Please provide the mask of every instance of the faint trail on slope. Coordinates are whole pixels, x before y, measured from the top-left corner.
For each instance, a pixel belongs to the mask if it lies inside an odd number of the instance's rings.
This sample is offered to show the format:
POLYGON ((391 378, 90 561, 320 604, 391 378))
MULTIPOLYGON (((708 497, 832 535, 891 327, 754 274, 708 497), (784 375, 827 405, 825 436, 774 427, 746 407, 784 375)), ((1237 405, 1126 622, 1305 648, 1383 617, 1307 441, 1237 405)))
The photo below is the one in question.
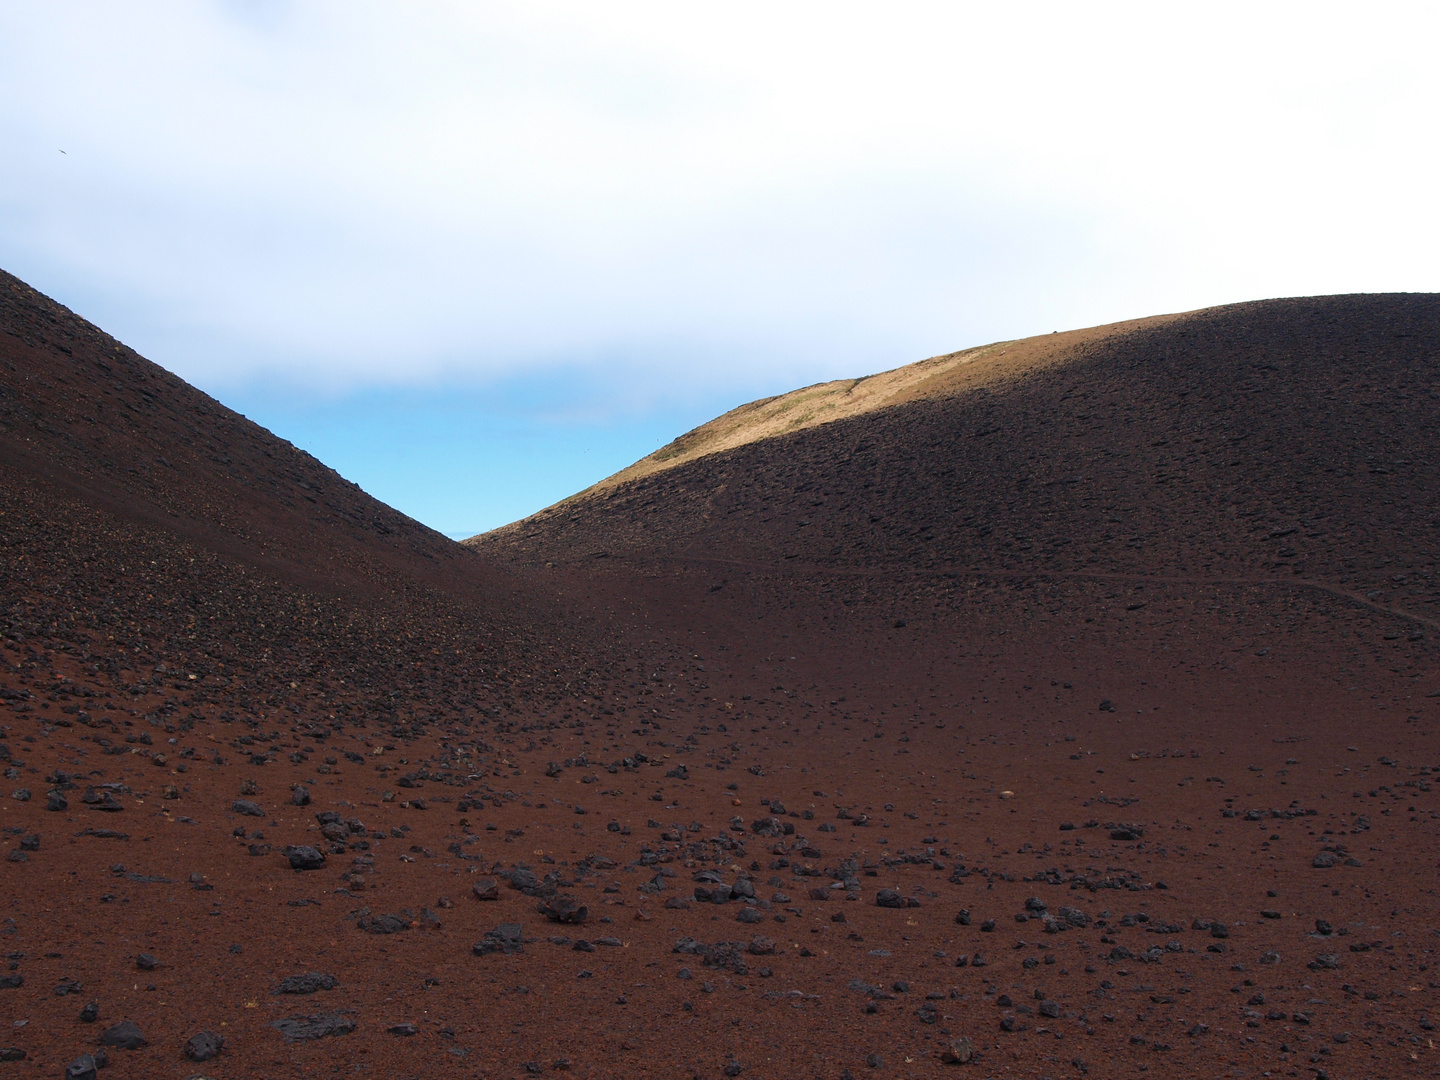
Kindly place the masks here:
POLYGON ((1440 631, 1440 622, 1411 612, 1377 603, 1365 596, 1326 583, 1303 578, 1233 577, 1206 577, 1190 575, 1147 575, 1074 571, 991 570, 969 567, 942 570, 824 567, 805 564, 786 566, 719 557, 692 555, 671 555, 645 558, 612 557, 616 560, 638 565, 643 563, 678 562, 734 567, 751 571, 779 573, 798 576, 879 577, 925 579, 964 576, 1005 579, 1081 580, 1193 585, 1197 586, 1216 585, 1275 586, 1290 589, 1306 589, 1327 594, 1381 614, 1413 622, 1440 631))

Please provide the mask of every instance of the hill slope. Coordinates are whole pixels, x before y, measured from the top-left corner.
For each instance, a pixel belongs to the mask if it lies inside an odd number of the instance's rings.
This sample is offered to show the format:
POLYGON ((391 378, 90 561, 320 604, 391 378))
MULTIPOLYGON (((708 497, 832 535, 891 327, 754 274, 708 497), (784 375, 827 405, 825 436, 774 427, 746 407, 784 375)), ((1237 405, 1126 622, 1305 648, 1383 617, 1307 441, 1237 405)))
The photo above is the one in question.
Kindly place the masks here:
POLYGON ((446 538, 372 498, 309 455, 215 401, 12 276, 0 271, 0 461, 131 519, 158 522, 207 545, 309 581, 390 587, 394 573, 433 578, 436 565, 474 562, 446 538))
POLYGON ((530 518, 465 543, 501 557, 574 561, 603 551, 614 557, 699 557, 771 565, 798 561, 814 567, 1223 578, 1300 577, 1370 594, 1432 620, 1440 616, 1434 571, 1440 552, 1440 460, 1426 451, 1440 429, 1440 297, 1403 295, 1331 297, 1245 304, 1021 343, 968 370, 927 361, 889 377, 906 388, 899 402, 780 435, 764 424, 738 431, 750 440, 627 480, 628 473, 530 518), (938 365, 946 378, 926 381, 938 365))
POLYGON ((707 455, 918 400, 957 396, 972 388, 995 388, 1023 375, 1065 361, 1079 349, 1093 343, 1168 321, 1176 316, 1163 316, 1017 341, 1000 342, 940 356, 868 376, 819 384, 743 405, 683 435, 643 459, 596 484, 584 494, 601 492, 632 480, 673 468, 707 455))

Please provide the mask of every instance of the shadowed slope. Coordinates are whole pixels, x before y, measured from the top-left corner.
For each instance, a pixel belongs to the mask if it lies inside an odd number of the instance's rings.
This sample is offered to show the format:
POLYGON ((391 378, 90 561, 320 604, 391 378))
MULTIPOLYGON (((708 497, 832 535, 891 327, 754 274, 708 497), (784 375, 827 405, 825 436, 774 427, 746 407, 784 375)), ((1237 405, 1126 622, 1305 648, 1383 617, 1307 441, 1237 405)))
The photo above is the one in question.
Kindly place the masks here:
POLYGON ((253 725, 283 703, 292 716, 312 708, 333 725, 381 719, 401 726, 491 713, 517 676, 513 664, 542 650, 550 663, 570 665, 565 628, 590 622, 561 616, 548 592, 508 572, 492 572, 462 547, 371 497, 310 456, 215 401, 12 276, 0 274, 0 640, 48 658, 47 649, 70 654, 103 678, 146 684, 149 672, 186 671, 197 701, 206 700, 215 677, 233 692, 216 696, 253 725))
POLYGON ((9 274, 0 273, 0 460, 133 520, 151 521, 219 550, 316 583, 394 587, 396 572, 410 578, 451 579, 454 564, 473 566, 473 559, 448 539, 374 499, 307 454, 205 395, 9 274))
POLYGON ((1044 362, 990 367, 986 377, 924 389, 918 379, 904 403, 713 453, 665 471, 590 492, 467 544, 518 559, 575 560, 596 555, 685 556, 773 565, 801 562, 817 567, 1210 579, 1299 577, 1366 594, 1433 620, 1440 615, 1434 572, 1440 545, 1440 464, 1428 450, 1440 428, 1440 297, 1389 294, 1272 301, 1231 306, 1087 335, 1044 355, 1045 337, 1025 344, 1044 362))

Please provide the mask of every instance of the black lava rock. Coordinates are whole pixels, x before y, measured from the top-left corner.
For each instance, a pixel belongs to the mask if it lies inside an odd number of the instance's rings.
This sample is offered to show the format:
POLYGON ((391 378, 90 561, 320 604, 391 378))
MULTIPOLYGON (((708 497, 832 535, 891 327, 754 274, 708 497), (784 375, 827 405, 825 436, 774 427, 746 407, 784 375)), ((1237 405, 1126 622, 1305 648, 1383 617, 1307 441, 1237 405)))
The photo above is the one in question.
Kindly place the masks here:
POLYGON ((588 907, 578 902, 573 896, 561 895, 541 902, 538 908, 539 912, 555 923, 578 924, 585 922, 588 916, 588 907))
POLYGON ((201 1062, 210 1060, 218 1055, 223 1047, 224 1041, 222 1037, 208 1031, 203 1031, 194 1035, 186 1042, 184 1053, 190 1061, 201 1062))
POLYGON ((315 847, 303 845, 290 845, 285 848, 283 853, 288 860, 292 869, 299 871, 320 869, 324 866, 325 856, 315 847))
POLYGON ((287 1042, 318 1039, 326 1037, 347 1034, 355 1030, 356 1023, 347 1013, 337 1012, 306 1016, 300 1015, 284 1018, 271 1022, 271 1026, 281 1032, 287 1042))
POLYGON ((283 978, 275 991, 276 994, 293 994, 302 995, 332 989, 338 984, 337 978, 330 974, 307 972, 302 974, 290 976, 283 978))
POLYGON ((512 955, 523 950, 523 929, 521 924, 502 924, 486 932, 482 940, 473 946, 472 951, 477 957, 497 953, 512 955))
POLYGON ((391 934, 401 932, 411 928, 411 921, 398 915, 383 914, 359 919, 357 923, 358 928, 367 932, 377 934, 391 934))
POLYGON ((138 1049, 149 1044, 136 1024, 131 1021, 122 1021, 103 1031, 99 1041, 101 1046, 112 1047, 129 1050, 138 1049))

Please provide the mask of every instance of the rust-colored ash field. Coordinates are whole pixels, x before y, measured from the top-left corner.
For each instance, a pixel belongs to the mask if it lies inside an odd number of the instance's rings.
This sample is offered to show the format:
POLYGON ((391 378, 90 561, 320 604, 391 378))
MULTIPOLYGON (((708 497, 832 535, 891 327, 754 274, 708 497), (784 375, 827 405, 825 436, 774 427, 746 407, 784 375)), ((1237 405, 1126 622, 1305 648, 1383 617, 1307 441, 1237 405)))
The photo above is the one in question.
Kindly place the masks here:
POLYGON ((1247 304, 1002 344, 746 406, 553 509, 461 545, 434 534, 7 275, 0 283, 0 732, 6 862, 0 880, 0 1077, 653 1077, 664 1078, 1436 1076, 1437 968, 1437 621, 1440 617, 1440 298, 1426 295, 1331 297, 1247 304))

